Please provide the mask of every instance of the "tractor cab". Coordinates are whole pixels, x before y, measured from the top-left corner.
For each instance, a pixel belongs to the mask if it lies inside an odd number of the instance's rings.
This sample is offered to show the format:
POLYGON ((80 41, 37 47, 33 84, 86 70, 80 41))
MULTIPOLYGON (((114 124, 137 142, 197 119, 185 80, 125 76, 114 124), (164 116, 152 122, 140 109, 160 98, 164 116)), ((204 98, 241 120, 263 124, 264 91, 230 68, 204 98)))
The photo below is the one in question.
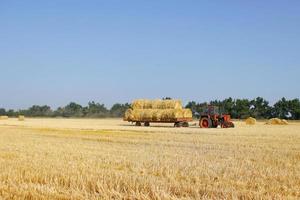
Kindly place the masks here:
POLYGON ((204 114, 215 115, 219 115, 220 114, 220 110, 218 106, 212 106, 210 105, 204 108, 204 113, 203 111, 204 114))

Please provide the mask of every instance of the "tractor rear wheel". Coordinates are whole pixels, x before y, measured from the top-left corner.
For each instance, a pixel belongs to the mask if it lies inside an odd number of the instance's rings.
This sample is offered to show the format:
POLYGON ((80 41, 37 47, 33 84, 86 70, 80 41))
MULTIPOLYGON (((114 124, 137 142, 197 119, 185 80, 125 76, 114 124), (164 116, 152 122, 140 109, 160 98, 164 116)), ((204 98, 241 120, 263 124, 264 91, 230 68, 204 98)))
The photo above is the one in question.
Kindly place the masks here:
POLYGON ((202 119, 201 117, 199 124, 201 128, 211 128, 212 127, 212 123, 210 119, 207 117, 203 117, 202 119))
POLYGON ((149 122, 145 122, 144 125, 145 126, 147 127, 151 125, 150 124, 149 122))

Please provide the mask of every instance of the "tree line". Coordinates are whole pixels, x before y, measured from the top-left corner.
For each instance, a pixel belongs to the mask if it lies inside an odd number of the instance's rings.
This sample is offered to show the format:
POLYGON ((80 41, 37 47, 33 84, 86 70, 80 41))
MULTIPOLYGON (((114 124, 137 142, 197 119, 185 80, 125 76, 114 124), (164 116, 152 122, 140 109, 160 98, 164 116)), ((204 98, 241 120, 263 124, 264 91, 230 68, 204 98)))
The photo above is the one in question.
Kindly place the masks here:
POLYGON ((283 98, 278 101, 272 106, 270 105, 268 101, 261 97, 256 98, 251 100, 247 99, 238 99, 228 98, 221 101, 219 100, 210 101, 210 102, 197 103, 194 101, 189 102, 186 106, 186 108, 190 108, 192 111, 194 116, 196 116, 203 112, 203 108, 208 105, 218 106, 220 108, 220 112, 230 114, 232 118, 237 119, 244 119, 249 117, 253 117, 257 119, 267 119, 276 117, 278 118, 285 119, 300 120, 300 102, 298 98, 290 100, 283 98))
POLYGON ((60 107, 55 110, 51 109, 51 107, 47 105, 39 106, 41 105, 34 105, 27 109, 15 111, 14 109, 6 110, 0 107, 0 115, 6 115, 10 117, 15 117, 19 115, 24 115, 30 117, 50 117, 83 118, 99 118, 118 117, 122 117, 127 109, 130 108, 130 104, 127 103, 123 104, 117 103, 113 105, 110 109, 106 108, 104 104, 97 103, 93 101, 89 102, 87 106, 83 106, 77 103, 72 102, 67 105, 63 107, 60 107))
MULTIPOLYGON (((244 119, 251 116, 260 119, 267 119, 275 117, 286 119, 300 120, 300 102, 298 98, 290 100, 283 98, 278 101, 273 105, 270 105, 268 101, 261 97, 256 98, 251 100, 247 99, 234 99, 230 97, 223 100, 216 100, 208 102, 203 102, 189 101, 185 107, 191 109, 195 118, 204 111, 205 106, 210 105, 218 106, 223 114, 230 114, 232 118, 239 119, 244 119)), ((15 117, 19 115, 24 115, 30 117, 64 117, 69 118, 73 117, 82 118, 99 118, 118 117, 122 117, 127 109, 131 107, 129 103, 122 104, 118 103, 115 104, 109 109, 103 104, 90 101, 87 106, 83 106, 77 103, 72 102, 63 107, 60 107, 54 110, 49 105, 34 105, 27 109, 19 110, 16 111, 12 109, 6 110, 4 108, 0 108, 0 115, 6 115, 10 117, 15 117)), ((163 99, 170 99, 169 97, 163 99)))

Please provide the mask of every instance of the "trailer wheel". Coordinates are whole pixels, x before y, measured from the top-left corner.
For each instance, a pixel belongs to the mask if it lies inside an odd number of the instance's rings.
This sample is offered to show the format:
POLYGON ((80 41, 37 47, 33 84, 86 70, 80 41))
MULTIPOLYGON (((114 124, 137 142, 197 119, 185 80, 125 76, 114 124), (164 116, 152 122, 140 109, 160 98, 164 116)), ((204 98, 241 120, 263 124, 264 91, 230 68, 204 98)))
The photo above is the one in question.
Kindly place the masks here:
POLYGON ((141 126, 141 122, 136 122, 136 126, 141 126))
POLYGON ((212 127, 212 123, 210 119, 206 117, 202 117, 204 118, 201 118, 199 124, 201 128, 211 128, 212 127))
POLYGON ((189 123, 187 122, 183 122, 182 125, 184 127, 189 127, 189 123))
POLYGON ((149 127, 150 126, 150 122, 146 122, 145 121, 144 126, 149 127))
POLYGON ((179 122, 175 122, 174 125, 174 127, 181 127, 183 125, 179 122))

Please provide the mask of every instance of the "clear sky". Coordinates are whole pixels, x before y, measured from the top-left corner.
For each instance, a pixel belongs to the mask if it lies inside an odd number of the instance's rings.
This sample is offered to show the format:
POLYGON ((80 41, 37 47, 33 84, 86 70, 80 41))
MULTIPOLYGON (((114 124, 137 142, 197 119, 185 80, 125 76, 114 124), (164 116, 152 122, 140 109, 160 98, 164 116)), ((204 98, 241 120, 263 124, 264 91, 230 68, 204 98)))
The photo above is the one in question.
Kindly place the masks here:
POLYGON ((288 98, 300 98, 300 0, 255 0, 251 1, 229 0, 217 1, 185 0, 138 0, 134 1, 128 0, 87 1, 67 0, 36 1, 0 0, 0 107, 11 108, 26 108, 34 104, 47 104, 53 107, 62 106, 73 100, 84 105, 91 100, 104 103, 108 106, 116 102, 128 102, 135 98, 159 98, 168 96, 186 101, 192 100, 203 101, 225 98, 231 96, 235 98, 253 98, 260 95, 272 102, 284 96, 288 98))

